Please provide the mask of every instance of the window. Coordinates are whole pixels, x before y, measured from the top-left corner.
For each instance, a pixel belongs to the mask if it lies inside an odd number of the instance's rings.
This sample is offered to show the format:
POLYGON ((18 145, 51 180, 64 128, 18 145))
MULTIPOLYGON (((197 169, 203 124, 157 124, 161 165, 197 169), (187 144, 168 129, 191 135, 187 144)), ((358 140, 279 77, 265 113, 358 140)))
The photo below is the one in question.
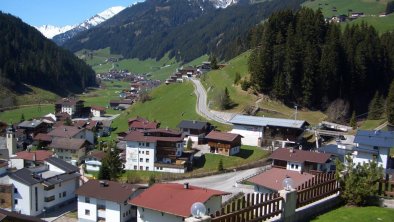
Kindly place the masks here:
POLYGON ((149 155, 149 151, 146 151, 146 155, 149 155))
POLYGON ((14 199, 14 204, 18 204, 18 199, 14 199))
POLYGON ((148 141, 146 144, 146 147, 149 147, 150 145, 150 143, 148 141))
POLYGON ((139 158, 141 159, 138 161, 143 162, 143 158, 139 158))
POLYGON ((146 160, 147 164, 149 161, 149 159, 147 157, 146 160))
POLYGON ((88 216, 90 215, 90 210, 85 210, 85 215, 89 215, 88 216))
POLYGON ((66 195, 66 191, 63 192, 63 197, 67 196, 66 195))
POLYGON ((60 181, 59 186, 60 188, 62 185, 60 181))
POLYGON ((142 151, 142 154, 144 154, 144 151, 142 151))
POLYGON ((50 202, 54 200, 55 200, 55 196, 53 195, 49 197, 45 197, 44 200, 46 202, 50 202))
POLYGON ((134 170, 137 170, 137 166, 135 164, 134 166, 134 170))
POLYGON ((61 193, 60 192, 58 196, 59 196, 60 199, 61 197, 61 193))
POLYGON ((143 166, 141 166, 140 165, 139 170, 143 170, 143 166))
POLYGON ((85 203, 90 203, 90 198, 89 197, 85 197, 85 203))
POLYGON ((149 171, 149 167, 146 167, 146 171, 149 171))
POLYGON ((295 167, 297 170, 299 166, 297 165, 295 165, 295 167))
POLYGON ((291 169, 294 169, 294 164, 291 164, 291 169))
POLYGON ((14 193, 18 193, 18 189, 16 188, 14 188, 14 193))
POLYGON ((3 204, 5 203, 5 200, 4 199, 0 199, 0 203, 3 204))
POLYGON ((125 217, 125 213, 123 213, 123 217, 125 217))

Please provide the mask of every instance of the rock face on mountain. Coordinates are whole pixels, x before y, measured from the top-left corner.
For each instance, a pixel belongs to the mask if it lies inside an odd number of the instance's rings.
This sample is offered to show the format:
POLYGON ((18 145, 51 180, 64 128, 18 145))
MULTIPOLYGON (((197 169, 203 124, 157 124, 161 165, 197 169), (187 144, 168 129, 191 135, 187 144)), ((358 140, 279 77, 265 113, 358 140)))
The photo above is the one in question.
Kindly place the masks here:
POLYGON ((64 43, 64 47, 74 52, 84 49, 93 50, 110 47, 111 53, 120 54, 127 58, 137 58, 142 59, 153 58, 160 59, 166 54, 179 60, 190 61, 202 55, 213 53, 222 59, 229 59, 248 48, 248 36, 251 28, 262 21, 273 12, 287 8, 294 9, 298 8, 303 0, 286 0, 264 1, 260 3, 251 4, 249 0, 146 0, 122 11, 117 15, 96 27, 81 33, 64 43))
POLYGON ((102 12, 97 14, 89 19, 76 26, 74 26, 70 29, 53 36, 53 41, 57 43, 59 45, 61 45, 66 41, 72 38, 81 32, 89 29, 96 26, 109 19, 120 12, 126 8, 122 6, 116 6, 108 9, 102 12))

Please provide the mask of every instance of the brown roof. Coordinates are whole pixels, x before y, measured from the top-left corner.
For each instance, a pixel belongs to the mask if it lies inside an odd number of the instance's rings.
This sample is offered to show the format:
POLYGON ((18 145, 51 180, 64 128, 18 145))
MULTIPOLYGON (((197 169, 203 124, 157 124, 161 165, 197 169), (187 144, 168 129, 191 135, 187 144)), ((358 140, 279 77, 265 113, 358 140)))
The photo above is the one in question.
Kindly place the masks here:
POLYGON ((77 150, 81 148, 85 145, 86 141, 87 140, 82 139, 66 138, 54 138, 52 142, 49 146, 49 147, 57 149, 66 149, 77 150))
POLYGON ((45 133, 41 133, 37 134, 36 136, 34 136, 33 140, 38 141, 50 142, 52 141, 52 137, 49 135, 45 133))
POLYGON ((214 131, 212 131, 204 138, 208 139, 224 141, 229 142, 233 142, 237 137, 241 137, 241 135, 237 134, 214 131))
POLYGON ((67 105, 74 105, 78 103, 78 102, 82 102, 84 101, 79 99, 65 98, 61 98, 63 99, 59 99, 56 103, 56 104, 67 105))
POLYGON ((16 155, 15 159, 21 159, 33 161, 35 158, 35 161, 43 161, 53 156, 53 152, 52 151, 42 150, 38 150, 34 151, 24 151, 18 152, 14 155, 16 155))
POLYGON ((137 116, 136 118, 128 120, 129 128, 146 129, 157 129, 159 127, 159 123, 154 121, 151 122, 146 119, 137 116))
POLYGON ((106 110, 106 108, 101 106, 91 106, 91 109, 95 110, 104 111, 106 110))
POLYGON ((8 162, 9 161, 0 159, 0 166, 1 168, 6 167, 8 166, 8 162))
POLYGON ((48 133, 48 135, 52 136, 53 137, 57 137, 70 138, 76 135, 85 129, 81 128, 79 128, 74 126, 70 126, 62 125, 64 126, 60 126, 48 133))
POLYGON ((304 162, 321 163, 325 163, 330 159, 331 155, 326 153, 321 153, 309 151, 300 150, 296 149, 280 148, 274 151, 269 158, 272 159, 287 161, 302 163, 304 162))
POLYGON ((314 177, 314 175, 306 173, 300 173, 296 171, 294 171, 283 169, 277 168, 273 168, 248 179, 247 181, 252 183, 269 189, 274 191, 278 191, 283 189, 283 185, 282 184, 283 180, 287 177, 289 177, 293 180, 294 184, 294 188, 295 188, 314 177))
POLYGON ((118 203, 122 203, 128 200, 131 195, 136 191, 142 187, 138 186, 139 185, 124 184, 112 181, 102 181, 106 183, 105 187, 101 185, 99 180, 90 180, 80 187, 76 192, 77 195, 85 196, 98 199, 112 201, 118 203))
POLYGON ((174 137, 167 137, 149 136, 145 136, 143 132, 136 131, 132 131, 126 135, 123 140, 127 141, 146 142, 155 142, 159 141, 174 142, 178 142, 183 141, 184 138, 182 136, 174 137))
POLYGON ((129 201, 129 203, 136 206, 150 209, 166 213, 183 217, 187 217, 191 216, 190 209, 193 203, 198 202, 204 203, 214 196, 220 196, 229 194, 229 193, 221 191, 210 189, 193 186, 189 185, 189 189, 185 189, 183 184, 167 183, 157 183, 152 186, 146 190, 136 197, 129 201))
POLYGON ((94 157, 98 160, 102 160, 106 154, 105 152, 101 151, 91 151, 87 156, 87 157, 89 156, 94 157))

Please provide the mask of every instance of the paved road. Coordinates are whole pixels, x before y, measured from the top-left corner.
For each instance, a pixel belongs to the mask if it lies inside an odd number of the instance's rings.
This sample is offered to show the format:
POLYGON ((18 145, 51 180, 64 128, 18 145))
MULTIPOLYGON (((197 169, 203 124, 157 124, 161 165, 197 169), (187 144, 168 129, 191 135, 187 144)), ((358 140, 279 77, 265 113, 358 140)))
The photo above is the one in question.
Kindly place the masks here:
POLYGON ((208 119, 216 121, 225 124, 230 124, 226 121, 229 119, 222 116, 224 116, 235 115, 231 113, 224 113, 224 115, 219 115, 218 112, 211 112, 207 106, 207 94, 205 89, 202 85, 200 81, 194 78, 190 78, 193 83, 195 87, 195 93, 197 97, 197 99, 196 110, 198 114, 208 119))
POLYGON ((183 183, 187 182, 191 185, 207 188, 219 190, 231 193, 233 194, 223 197, 223 202, 227 200, 236 194, 240 192, 249 193, 253 193, 254 191, 252 186, 248 185, 237 184, 237 182, 249 177, 257 173, 264 171, 268 167, 267 166, 255 168, 250 169, 222 174, 199 178, 192 178, 183 180, 175 181, 177 183, 183 183))
POLYGON ((387 126, 388 122, 387 121, 385 122, 374 129, 375 130, 381 130, 385 127, 387 126))

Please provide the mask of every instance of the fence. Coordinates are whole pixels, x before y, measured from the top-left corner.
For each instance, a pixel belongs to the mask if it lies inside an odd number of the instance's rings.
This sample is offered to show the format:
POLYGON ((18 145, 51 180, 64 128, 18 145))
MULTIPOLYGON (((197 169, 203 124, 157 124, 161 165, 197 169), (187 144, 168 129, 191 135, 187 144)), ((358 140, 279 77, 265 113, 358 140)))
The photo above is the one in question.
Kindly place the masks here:
POLYGON ((211 215, 212 222, 240 222, 249 221, 247 222, 262 221, 271 218, 278 215, 282 213, 283 205, 283 199, 278 193, 266 194, 249 194, 251 193, 245 195, 241 198, 227 205, 220 210, 215 213, 211 215))
POLYGON ((389 175, 386 175, 386 178, 379 181, 378 186, 378 195, 385 198, 393 198, 394 196, 394 179, 389 180, 389 175))
POLYGON ((324 174, 318 174, 314 177, 297 188, 297 202, 296 207, 298 208, 309 204, 316 201, 332 195, 339 191, 339 183, 336 181, 334 173, 328 173, 324 174))

